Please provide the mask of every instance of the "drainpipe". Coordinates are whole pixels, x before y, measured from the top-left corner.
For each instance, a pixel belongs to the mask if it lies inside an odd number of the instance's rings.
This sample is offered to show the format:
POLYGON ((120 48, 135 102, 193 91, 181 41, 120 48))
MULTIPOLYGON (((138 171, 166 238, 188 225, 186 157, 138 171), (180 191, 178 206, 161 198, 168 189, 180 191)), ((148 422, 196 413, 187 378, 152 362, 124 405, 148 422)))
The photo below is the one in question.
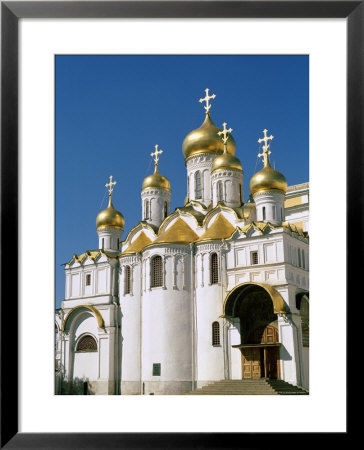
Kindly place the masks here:
POLYGON ((196 334, 197 326, 196 319, 197 321, 196 314, 196 302, 195 279, 195 273, 194 266, 195 268, 194 249, 194 243, 189 243, 191 263, 190 262, 191 270, 191 284, 190 282, 192 293, 191 291, 192 297, 192 391, 196 390, 195 389, 195 385, 197 378, 196 367, 196 363, 195 358, 197 358, 196 351, 196 334))
MULTIPOLYGON (((222 326, 223 334, 223 347, 224 369, 224 377, 225 379, 229 379, 229 372, 228 349, 228 336, 227 329, 225 325, 225 323, 223 323, 223 328, 222 326)), ((223 273, 223 258, 222 254, 224 249, 226 249, 226 245, 225 240, 222 240, 222 242, 220 248, 220 271, 221 293, 221 299, 223 302, 224 294, 224 281, 225 273, 223 273)))
POLYGON ((115 395, 119 395, 119 379, 120 375, 119 366, 120 362, 119 353, 119 316, 118 312, 119 308, 119 304, 118 285, 119 277, 118 277, 120 265, 119 259, 109 259, 108 261, 111 267, 113 273, 112 276, 112 296, 114 308, 115 321, 116 331, 116 346, 116 358, 114 355, 114 362, 116 365, 114 372, 115 379, 114 384, 115 395))
MULTIPOLYGON (((143 283, 143 279, 144 275, 143 266, 143 261, 141 253, 136 254, 140 257, 140 275, 139 279, 140 283, 140 291, 139 300, 140 304, 139 311, 140 316, 139 319, 139 375, 140 391, 140 395, 144 394, 143 393, 142 371, 142 311, 143 283)), ((145 282, 146 284, 146 279, 145 282)))

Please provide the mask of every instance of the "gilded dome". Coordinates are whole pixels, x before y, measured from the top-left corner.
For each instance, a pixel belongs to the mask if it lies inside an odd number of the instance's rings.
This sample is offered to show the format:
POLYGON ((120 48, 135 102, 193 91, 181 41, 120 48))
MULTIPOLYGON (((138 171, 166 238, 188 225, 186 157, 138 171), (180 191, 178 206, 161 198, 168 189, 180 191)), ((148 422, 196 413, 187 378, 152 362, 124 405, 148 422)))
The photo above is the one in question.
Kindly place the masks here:
POLYGON ((232 169, 242 171, 242 166, 240 160, 235 156, 225 152, 221 155, 216 157, 213 162, 212 168, 212 172, 220 170, 226 170, 232 169))
POLYGON ((107 208, 98 214, 96 220, 96 224, 97 230, 110 227, 118 229, 123 230, 125 222, 125 220, 123 216, 120 212, 115 209, 112 203, 112 197, 113 196, 109 195, 109 203, 107 208))
POLYGON ((256 192, 274 189, 279 190, 285 193, 287 188, 287 182, 283 174, 275 170, 268 164, 263 168, 263 169, 254 174, 250 181, 250 192, 253 196, 256 192))
POLYGON ((164 189, 168 191, 171 191, 170 183, 169 180, 158 172, 158 164, 155 164, 155 169, 153 174, 146 177, 143 182, 142 186, 142 190, 149 188, 157 188, 164 189))
MULTIPOLYGON (((187 134, 182 145, 182 150, 185 158, 199 154, 209 152, 224 152, 224 144, 218 134, 222 129, 216 126, 211 120, 209 114, 206 114, 205 120, 201 126, 187 134)), ((235 153, 235 141, 231 135, 227 144, 227 152, 233 156, 235 153)))

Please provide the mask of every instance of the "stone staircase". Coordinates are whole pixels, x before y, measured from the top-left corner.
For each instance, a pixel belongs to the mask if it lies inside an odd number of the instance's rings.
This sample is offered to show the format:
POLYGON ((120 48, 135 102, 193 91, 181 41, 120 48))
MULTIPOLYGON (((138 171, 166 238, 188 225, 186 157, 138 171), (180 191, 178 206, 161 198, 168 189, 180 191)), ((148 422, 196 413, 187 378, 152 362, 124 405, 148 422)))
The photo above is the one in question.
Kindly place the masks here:
POLYGON ((188 392, 184 395, 308 395, 308 391, 305 390, 282 380, 278 380, 261 378, 261 379, 224 380, 214 382, 193 391, 188 392))

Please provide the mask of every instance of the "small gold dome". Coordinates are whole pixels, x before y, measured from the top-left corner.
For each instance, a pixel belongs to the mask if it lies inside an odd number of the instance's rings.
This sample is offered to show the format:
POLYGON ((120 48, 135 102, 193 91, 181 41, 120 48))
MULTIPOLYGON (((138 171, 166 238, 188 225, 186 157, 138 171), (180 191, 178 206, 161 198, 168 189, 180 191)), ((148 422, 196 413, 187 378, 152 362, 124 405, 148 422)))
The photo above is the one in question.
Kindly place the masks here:
POLYGON ((283 174, 275 170, 268 164, 261 170, 254 174, 250 181, 250 192, 253 196, 258 191, 272 190, 271 189, 279 190, 285 193, 287 188, 287 182, 283 174))
POLYGON ((122 230, 124 229, 125 220, 122 214, 113 207, 111 194, 109 196, 109 203, 107 208, 98 214, 96 220, 96 224, 97 230, 110 227, 122 230))
POLYGON ((213 162, 212 168, 212 172, 220 170, 226 170, 232 169, 240 171, 244 170, 242 168, 242 166, 240 160, 235 156, 225 152, 223 154, 215 158, 213 162))
POLYGON ((142 190, 149 188, 157 188, 164 189, 168 191, 171 191, 170 183, 169 180, 158 172, 158 166, 159 165, 155 164, 155 170, 153 174, 145 178, 142 185, 142 190))
MULTIPOLYGON (((191 156, 194 156, 198 154, 209 152, 224 152, 224 144, 218 134, 222 129, 216 126, 211 120, 209 114, 206 114, 203 124, 198 128, 190 132, 185 138, 182 145, 182 149, 185 159, 191 156)), ((227 145, 227 152, 232 155, 234 155, 236 146, 233 137, 230 135, 227 145)))

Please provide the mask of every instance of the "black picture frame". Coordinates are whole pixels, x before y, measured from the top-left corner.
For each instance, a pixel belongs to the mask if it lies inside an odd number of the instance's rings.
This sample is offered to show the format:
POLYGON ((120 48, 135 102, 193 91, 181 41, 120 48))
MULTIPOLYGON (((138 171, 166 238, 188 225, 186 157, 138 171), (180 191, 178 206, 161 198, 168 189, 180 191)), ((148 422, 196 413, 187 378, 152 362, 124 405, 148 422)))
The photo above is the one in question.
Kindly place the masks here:
MULTIPOLYGON (((347 254, 354 255, 353 249, 362 256, 363 245, 363 185, 362 180, 364 137, 363 127, 364 121, 364 1, 238 1, 50 1, 1 1, 1 214, 1 322, 0 326, 1 350, 1 448, 12 449, 61 449, 170 448, 259 448, 269 440, 277 442, 279 433, 269 434, 243 433, 38 433, 18 433, 18 343, 17 338, 18 324, 8 318, 16 318, 18 314, 18 276, 15 263, 20 245, 6 238, 9 229, 17 235, 18 225, 18 23, 20 18, 239 18, 347 18, 347 211, 346 224, 354 223, 357 231, 346 235, 347 254), (12 261, 11 270, 7 270, 9 255, 12 261), (11 332, 11 342, 7 338, 11 332)), ((361 264, 352 264, 347 272, 347 300, 357 287, 361 264)), ((340 433, 334 438, 337 442, 349 436, 349 427, 347 433, 340 433)), ((300 437, 300 444, 309 442, 309 432, 300 437)), ((337 218, 343 222, 342 209, 338 204, 337 218)))

